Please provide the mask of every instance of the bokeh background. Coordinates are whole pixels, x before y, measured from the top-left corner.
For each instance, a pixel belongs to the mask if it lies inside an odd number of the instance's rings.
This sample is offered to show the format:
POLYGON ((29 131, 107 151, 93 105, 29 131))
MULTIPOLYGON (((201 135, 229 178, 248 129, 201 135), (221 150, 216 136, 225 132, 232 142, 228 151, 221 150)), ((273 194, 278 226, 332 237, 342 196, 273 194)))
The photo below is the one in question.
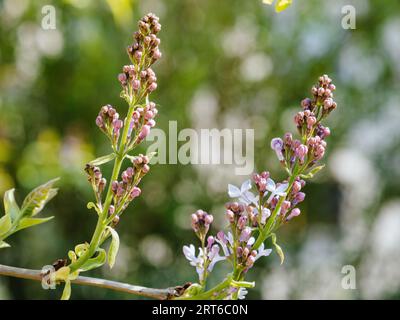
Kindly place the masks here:
MULTIPOLYGON (((92 195, 82 169, 87 161, 109 152, 107 141, 95 126, 94 119, 102 105, 110 103, 122 111, 125 106, 119 95, 120 87, 116 78, 122 65, 129 62, 124 49, 129 43, 138 18, 150 10, 160 16, 163 29, 161 34, 163 58, 156 68, 160 85, 153 98, 160 104, 158 127, 167 131, 169 119, 178 121, 178 128, 255 128, 255 158, 257 170, 269 169, 277 179, 283 175, 268 145, 271 138, 293 129, 292 116, 318 76, 327 72, 335 81, 339 108, 329 121, 332 133, 326 158, 327 167, 307 188, 307 198, 301 206, 303 213, 279 233, 279 242, 287 255, 283 266, 275 253, 259 262, 248 278, 258 284, 249 294, 250 299, 319 299, 400 298, 400 292, 400 37, 400 3, 396 1, 366 0, 308 1, 294 0, 293 6, 279 14, 260 0, 131 0, 68 0, 60 1, 1 0, 0 5, 0 195, 15 186, 19 201, 35 186, 57 176, 61 177, 59 194, 48 206, 43 215, 56 215, 51 222, 19 233, 8 239, 13 248, 0 250, 0 263, 35 269, 63 257, 76 244, 90 239, 97 218, 85 208, 92 195), (48 4, 56 6, 57 29, 49 31, 41 29, 42 7, 48 4), (348 3, 357 8, 356 30, 343 30, 341 8, 348 3), (346 264, 356 267, 357 290, 344 290, 341 285, 342 269, 346 264)), ((143 195, 128 208, 118 228, 123 244, 113 271, 105 267, 89 273, 95 276, 154 287, 166 287, 196 280, 195 270, 184 260, 181 247, 196 241, 190 229, 189 215, 200 207, 216 216, 215 230, 222 229, 227 183, 241 183, 246 177, 236 176, 230 167, 178 165, 155 165, 142 183, 143 195)), ((38 282, 0 277, 0 299, 55 299, 60 297, 60 290, 42 290, 38 282)), ((101 289, 73 286, 73 299, 130 299, 136 297, 101 289)), ((222 278, 228 269, 221 264, 216 267, 212 281, 222 278)))

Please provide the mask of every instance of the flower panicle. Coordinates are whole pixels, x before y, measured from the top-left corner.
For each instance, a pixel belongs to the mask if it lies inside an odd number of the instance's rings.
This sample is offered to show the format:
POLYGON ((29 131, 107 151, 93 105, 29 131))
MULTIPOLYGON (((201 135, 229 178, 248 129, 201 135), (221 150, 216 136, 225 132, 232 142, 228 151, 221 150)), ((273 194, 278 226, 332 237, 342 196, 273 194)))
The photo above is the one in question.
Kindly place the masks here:
MULTIPOLYGON (((318 163, 323 157, 327 146, 326 139, 331 133, 329 128, 321 124, 337 106, 333 98, 333 93, 336 89, 332 81, 326 74, 318 78, 318 82, 311 90, 312 98, 306 98, 301 103, 302 110, 297 113, 294 120, 301 138, 296 139, 291 132, 287 133, 281 138, 277 137, 271 140, 270 147, 276 154, 277 158, 288 174, 288 178, 276 183, 268 171, 253 174, 252 178, 243 182, 241 186, 228 185, 228 195, 233 200, 225 204, 225 215, 229 228, 229 232, 219 231, 215 237, 210 235, 207 239, 207 246, 200 249, 199 256, 189 255, 188 246, 184 250, 186 258, 195 266, 199 274, 200 282, 203 286, 208 273, 204 271, 208 260, 200 258, 206 256, 209 249, 218 246, 214 251, 223 252, 216 261, 227 260, 232 263, 234 280, 242 280, 260 257, 270 255, 273 249, 265 248, 264 241, 271 237, 274 246, 283 263, 284 257, 282 249, 276 242, 275 231, 302 213, 298 206, 304 200, 306 195, 303 191, 306 184, 306 179, 310 178, 322 168, 318 163)), ((206 224, 204 218, 208 215, 200 210, 192 216, 192 227, 203 243, 212 221, 206 224)), ((243 298, 247 291, 243 288, 229 285, 213 293, 213 297, 232 299, 243 298)), ((195 246, 191 245, 192 253, 195 246)))

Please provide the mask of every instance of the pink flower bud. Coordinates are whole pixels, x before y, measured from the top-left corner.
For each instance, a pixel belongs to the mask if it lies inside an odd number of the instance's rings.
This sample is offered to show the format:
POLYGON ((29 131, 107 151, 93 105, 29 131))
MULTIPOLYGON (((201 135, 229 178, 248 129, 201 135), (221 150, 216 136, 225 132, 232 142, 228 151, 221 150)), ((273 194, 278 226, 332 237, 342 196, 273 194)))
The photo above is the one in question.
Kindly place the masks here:
POLYGON ((132 198, 132 199, 137 197, 140 196, 141 192, 141 189, 137 187, 134 187, 131 192, 130 195, 132 198))
POLYGON ((150 84, 148 88, 149 92, 151 92, 155 91, 157 87, 157 84, 158 83, 154 82, 150 84))
POLYGON ((150 126, 146 125, 145 124, 142 128, 138 138, 141 140, 145 139, 148 135, 150 132, 150 126))
POLYGON ((286 219, 288 221, 295 217, 299 216, 301 212, 300 209, 296 208, 294 208, 291 212, 286 219))

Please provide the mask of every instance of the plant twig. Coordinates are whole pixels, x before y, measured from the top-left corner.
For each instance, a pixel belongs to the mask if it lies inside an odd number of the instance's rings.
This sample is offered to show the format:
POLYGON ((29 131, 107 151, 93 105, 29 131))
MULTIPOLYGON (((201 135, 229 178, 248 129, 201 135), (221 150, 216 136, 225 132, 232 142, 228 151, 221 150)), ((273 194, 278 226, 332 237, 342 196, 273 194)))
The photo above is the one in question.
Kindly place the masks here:
MULTIPOLYGON (((110 289, 116 291, 137 295, 160 300, 170 299, 179 295, 179 287, 172 287, 164 289, 149 288, 135 285, 108 280, 97 278, 80 276, 71 282, 74 284, 91 286, 110 289)), ((38 281, 42 281, 41 270, 28 269, 2 265, 0 263, 0 275, 32 280, 38 281)))

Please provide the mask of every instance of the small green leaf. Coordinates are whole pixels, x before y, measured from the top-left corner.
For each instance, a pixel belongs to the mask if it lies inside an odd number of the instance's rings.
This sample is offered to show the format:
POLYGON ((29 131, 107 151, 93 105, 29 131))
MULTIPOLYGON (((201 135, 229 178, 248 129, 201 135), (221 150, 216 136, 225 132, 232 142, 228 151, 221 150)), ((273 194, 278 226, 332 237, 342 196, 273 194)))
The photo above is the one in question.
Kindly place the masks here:
POLYGON ((90 165, 94 166, 98 166, 109 162, 113 160, 116 156, 115 152, 110 154, 97 158, 96 159, 89 162, 90 165))
POLYGON ((112 238, 109 248, 108 253, 108 262, 110 269, 113 268, 113 267, 115 263, 117 254, 119 249, 120 241, 117 231, 110 227, 108 227, 108 230, 110 230, 112 238))
POLYGON ((276 234, 274 233, 271 234, 272 242, 272 243, 275 247, 276 251, 280 258, 281 262, 282 265, 284 261, 284 255, 283 251, 280 246, 276 243, 276 234))
POLYGON ((313 178, 315 174, 316 174, 325 167, 325 165, 322 165, 318 166, 314 168, 308 173, 304 175, 300 175, 301 178, 305 179, 309 179, 313 178))
POLYGON ((57 193, 58 189, 53 188, 54 183, 60 179, 56 178, 45 183, 39 186, 29 193, 23 202, 21 212, 22 216, 26 216, 31 217, 37 215, 44 207, 57 193))
POLYGON ((1 219, 0 217, 0 236, 4 235, 5 234, 10 230, 12 226, 11 217, 9 214, 5 214, 1 219))
POLYGON ((5 211, 6 215, 10 215, 12 221, 14 221, 19 216, 20 212, 20 210, 15 200, 14 193, 15 189, 11 189, 7 191, 6 191, 4 195, 4 203, 5 211))
POLYGON ((15 232, 27 228, 44 223, 54 218, 52 215, 51 217, 43 218, 22 218, 19 223, 15 231, 15 232))
POLYGON ((79 257, 85 253, 89 247, 89 245, 86 241, 85 243, 76 245, 75 248, 75 252, 78 257, 79 257))
POLYGON ((65 284, 63 292, 61 299, 62 300, 69 300, 71 295, 71 284, 70 280, 66 280, 65 283, 65 284))
POLYGON ((9 247, 11 246, 7 243, 3 241, 0 241, 0 249, 9 247))
POLYGON ((77 260, 77 256, 75 252, 71 250, 68 251, 68 256, 72 263, 76 261, 77 260))
POLYGON ((79 270, 82 271, 88 271, 99 267, 103 265, 106 261, 106 253, 104 249, 100 248, 99 247, 97 256, 86 261, 87 262, 83 264, 79 270))

